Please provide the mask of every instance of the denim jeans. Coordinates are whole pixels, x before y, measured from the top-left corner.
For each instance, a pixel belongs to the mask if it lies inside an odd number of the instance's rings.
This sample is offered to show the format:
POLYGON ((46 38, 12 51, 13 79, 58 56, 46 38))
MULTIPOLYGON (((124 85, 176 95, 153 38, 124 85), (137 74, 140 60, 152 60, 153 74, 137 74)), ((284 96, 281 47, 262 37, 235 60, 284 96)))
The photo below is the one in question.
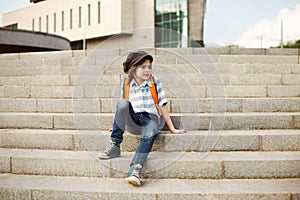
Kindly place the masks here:
POLYGON ((132 133, 141 135, 140 139, 140 143, 138 147, 132 160, 131 165, 139 164, 143 167, 150 152, 158 132, 158 118, 156 115, 147 113, 146 112, 140 113, 135 113, 130 102, 124 99, 122 99, 118 102, 117 106, 114 120, 113 129, 111 135, 111 140, 120 144, 123 140, 123 135, 125 128, 132 133))

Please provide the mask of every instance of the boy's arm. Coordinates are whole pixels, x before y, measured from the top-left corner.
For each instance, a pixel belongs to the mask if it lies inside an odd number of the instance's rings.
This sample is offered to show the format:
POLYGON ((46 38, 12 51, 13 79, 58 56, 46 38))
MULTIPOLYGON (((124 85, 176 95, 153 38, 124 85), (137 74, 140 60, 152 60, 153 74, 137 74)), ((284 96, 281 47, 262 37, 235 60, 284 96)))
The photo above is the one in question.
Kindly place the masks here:
POLYGON ((175 134, 179 134, 186 133, 186 130, 182 129, 183 130, 177 129, 175 128, 171 120, 168 109, 166 105, 164 105, 160 107, 162 114, 163 117, 171 133, 175 134))

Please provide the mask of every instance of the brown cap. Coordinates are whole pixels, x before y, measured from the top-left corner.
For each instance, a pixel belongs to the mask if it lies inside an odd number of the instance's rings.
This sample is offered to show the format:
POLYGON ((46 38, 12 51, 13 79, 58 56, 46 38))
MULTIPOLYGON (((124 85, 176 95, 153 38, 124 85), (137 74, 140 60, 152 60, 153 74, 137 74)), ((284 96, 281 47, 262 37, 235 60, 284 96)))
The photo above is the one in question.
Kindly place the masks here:
POLYGON ((153 57, 145 52, 146 51, 135 51, 137 52, 132 52, 128 55, 126 60, 123 64, 124 71, 126 74, 131 66, 135 66, 140 63, 140 62, 145 60, 148 59, 149 59, 152 64, 153 60, 153 57))

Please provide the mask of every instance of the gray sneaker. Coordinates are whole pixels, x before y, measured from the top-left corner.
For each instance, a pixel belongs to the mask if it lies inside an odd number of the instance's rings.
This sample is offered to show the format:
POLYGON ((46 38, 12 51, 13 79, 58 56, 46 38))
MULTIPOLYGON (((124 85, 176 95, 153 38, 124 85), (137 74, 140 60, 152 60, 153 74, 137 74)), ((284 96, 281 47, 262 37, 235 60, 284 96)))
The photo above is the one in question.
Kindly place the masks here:
POLYGON ((126 181, 134 186, 141 186, 140 176, 139 175, 142 168, 143 167, 139 164, 136 164, 131 166, 127 176, 126 181))
POLYGON ((111 141, 110 145, 107 146, 104 152, 101 152, 98 157, 100 159, 109 159, 117 157, 120 157, 121 156, 120 143, 118 143, 111 141))

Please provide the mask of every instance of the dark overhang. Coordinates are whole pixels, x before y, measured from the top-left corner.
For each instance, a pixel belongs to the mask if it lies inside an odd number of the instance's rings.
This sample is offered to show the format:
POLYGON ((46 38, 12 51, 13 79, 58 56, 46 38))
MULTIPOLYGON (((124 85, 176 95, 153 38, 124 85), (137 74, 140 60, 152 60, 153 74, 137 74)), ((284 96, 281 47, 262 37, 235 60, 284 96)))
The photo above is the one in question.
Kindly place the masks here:
POLYGON ((45 0, 30 0, 30 3, 34 2, 32 3, 37 3, 45 0))
POLYGON ((39 32, 35 32, 26 30, 14 29, 4 28, 0 28, 0 53, 10 53, 29 52, 48 51, 67 50, 71 49, 69 40, 63 37, 51 34, 48 34, 39 32))

